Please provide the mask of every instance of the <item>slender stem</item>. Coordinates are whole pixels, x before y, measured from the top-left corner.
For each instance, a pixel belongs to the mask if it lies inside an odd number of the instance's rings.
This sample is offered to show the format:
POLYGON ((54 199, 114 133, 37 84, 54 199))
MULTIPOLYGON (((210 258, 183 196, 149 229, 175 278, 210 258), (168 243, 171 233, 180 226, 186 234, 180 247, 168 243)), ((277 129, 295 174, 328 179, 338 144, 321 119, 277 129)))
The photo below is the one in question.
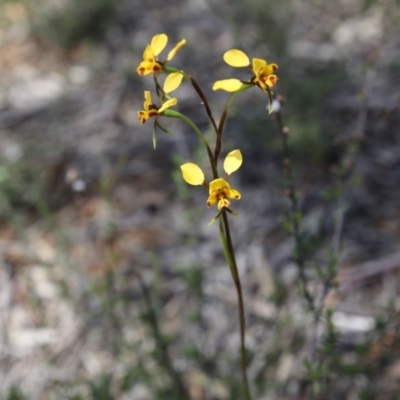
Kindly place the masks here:
POLYGON ((210 107, 208 101, 200 87, 197 83, 192 76, 189 75, 184 73, 184 75, 191 83, 193 87, 198 94, 200 98, 201 99, 211 123, 216 134, 218 137, 218 129, 210 107))
POLYGON ((290 201, 291 206, 290 213, 290 222, 296 246, 294 257, 295 261, 298 266, 300 282, 302 287, 302 291, 310 309, 310 310, 314 310, 315 306, 314 303, 314 299, 308 288, 308 284, 307 277, 305 273, 305 261, 303 251, 303 246, 301 238, 298 214, 299 211, 298 206, 298 198, 294 181, 291 164, 288 140, 288 135, 289 131, 287 126, 284 125, 284 123, 281 111, 280 110, 276 112, 276 121, 281 134, 284 157, 283 165, 287 178, 287 195, 290 201))
POLYGON ((160 96, 160 92, 163 96, 164 98, 164 93, 159 83, 158 84, 157 76, 155 75, 153 75, 153 80, 155 85, 157 97, 161 100, 160 96))
POLYGON ((219 155, 221 150, 222 144, 222 139, 224 127, 228 113, 230 107, 233 101, 236 97, 241 91, 241 90, 234 92, 230 97, 221 115, 221 117, 218 128, 217 139, 214 152, 214 159, 216 163, 217 163, 219 155))
POLYGON ((241 341, 241 368, 246 400, 252 400, 247 375, 247 362, 245 342, 245 333, 246 331, 245 314, 243 296, 241 283, 236 262, 234 250, 232 242, 228 218, 225 209, 222 212, 222 221, 220 220, 220 234, 225 256, 228 262, 237 293, 239 312, 240 335, 241 341))

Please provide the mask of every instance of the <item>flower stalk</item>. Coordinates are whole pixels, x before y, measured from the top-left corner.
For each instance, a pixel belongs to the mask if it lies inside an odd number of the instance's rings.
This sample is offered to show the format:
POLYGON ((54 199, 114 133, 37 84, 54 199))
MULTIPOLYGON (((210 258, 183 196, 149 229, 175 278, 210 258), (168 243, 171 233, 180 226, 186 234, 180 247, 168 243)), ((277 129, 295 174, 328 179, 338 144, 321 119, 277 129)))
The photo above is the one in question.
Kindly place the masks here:
POLYGON ((309 308, 312 312, 315 308, 314 299, 308 288, 308 280, 305 271, 305 263, 303 247, 303 243, 301 237, 299 215, 298 198, 291 164, 288 140, 289 128, 284 123, 284 122, 281 110, 281 102, 279 102, 279 106, 275 113, 275 119, 278 127, 282 142, 283 156, 283 167, 286 178, 286 194, 290 202, 290 207, 289 218, 291 229, 295 242, 294 259, 298 267, 300 286, 301 284, 301 290, 309 308))
POLYGON ((222 210, 222 220, 220 217, 220 237, 226 260, 230 269, 232 278, 234 282, 238 299, 238 313, 240 329, 241 357, 241 370, 244 389, 245 400, 252 400, 247 374, 247 360, 245 342, 246 327, 244 303, 243 298, 243 292, 240 278, 237 266, 234 249, 231 236, 229 222, 227 215, 226 210, 222 210))

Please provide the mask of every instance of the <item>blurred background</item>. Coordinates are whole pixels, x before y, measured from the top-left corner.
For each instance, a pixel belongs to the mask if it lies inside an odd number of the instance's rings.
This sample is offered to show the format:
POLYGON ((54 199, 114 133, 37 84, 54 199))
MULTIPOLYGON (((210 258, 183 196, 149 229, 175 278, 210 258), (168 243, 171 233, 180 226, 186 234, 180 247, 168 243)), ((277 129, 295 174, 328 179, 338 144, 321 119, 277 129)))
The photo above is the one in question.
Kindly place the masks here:
MULTIPOLYGON (((171 63, 195 77, 218 116, 229 95, 211 90, 213 81, 241 75, 223 62, 222 53, 233 47, 278 64, 279 83, 273 92, 284 97, 283 117, 289 128, 290 151, 302 215, 302 230, 307 246, 305 269, 311 292, 322 309, 317 318, 307 307, 298 285, 298 269, 293 260, 294 242, 287 230, 287 201, 281 138, 273 116, 266 113, 267 98, 261 90, 251 89, 241 94, 232 106, 227 125, 224 153, 240 147, 245 164, 233 177, 233 186, 242 192, 242 200, 233 205, 240 215, 230 219, 244 291, 248 326, 249 375, 255 399, 399 399, 400 385, 399 303, 400 289, 400 4, 398 0, 343 0, 332 2, 317 0, 259 0, 220 2, 213 0, 0 0, 0 399, 132 400, 173 399, 211 400, 242 399, 236 293, 219 245, 217 226, 207 226, 215 211, 206 209, 206 193, 183 182, 178 165, 189 160, 206 166, 206 154, 191 130, 178 121, 162 119, 174 135, 158 134, 156 151, 152 144, 152 120, 141 127, 136 112, 143 108, 143 90, 153 90, 151 77, 139 77, 135 70, 152 35, 165 32, 169 37, 168 50, 183 37, 188 42, 171 63), (334 273, 329 283, 323 278, 331 266, 334 273), (317 396, 309 397, 311 385, 317 396)), ((199 98, 187 82, 176 91, 180 111, 194 120, 211 140, 213 133, 199 98)))

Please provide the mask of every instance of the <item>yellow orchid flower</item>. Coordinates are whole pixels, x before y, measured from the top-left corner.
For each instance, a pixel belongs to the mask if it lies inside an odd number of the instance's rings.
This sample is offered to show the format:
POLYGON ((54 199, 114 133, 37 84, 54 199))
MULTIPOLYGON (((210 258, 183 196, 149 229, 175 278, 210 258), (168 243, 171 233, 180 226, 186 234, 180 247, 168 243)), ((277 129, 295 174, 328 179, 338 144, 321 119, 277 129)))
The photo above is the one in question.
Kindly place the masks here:
POLYGON ((144 76, 153 73, 155 74, 161 72, 165 63, 173 59, 178 51, 186 44, 186 40, 184 39, 179 42, 168 54, 165 62, 160 62, 158 59, 158 55, 163 51, 166 46, 168 42, 168 35, 161 33, 163 34, 158 34, 153 37, 149 45, 145 49, 143 55, 143 59, 140 63, 136 70, 139 75, 144 76))
MULTIPOLYGON (((232 189, 228 181, 229 175, 239 169, 243 161, 243 158, 240 150, 232 150, 226 157, 223 164, 223 167, 226 173, 226 179, 222 178, 218 178, 211 181, 209 185, 209 196, 207 202, 207 206, 210 207, 217 202, 217 207, 219 211, 230 206, 228 198, 233 199, 240 199, 241 195, 239 191, 232 189)), ((189 185, 206 185, 204 174, 200 167, 193 163, 185 163, 181 167, 183 178, 189 185)), ((216 219, 214 218, 212 222, 216 219)))
POLYGON ((277 64, 272 63, 268 64, 266 60, 257 58, 253 58, 251 62, 248 56, 243 52, 237 49, 231 49, 224 54, 223 58, 227 64, 233 67, 247 67, 251 69, 253 73, 253 76, 249 82, 236 79, 235 78, 216 81, 213 86, 213 90, 224 90, 230 92, 234 92, 240 89, 243 84, 251 84, 260 87, 263 91, 267 91, 276 84, 278 78, 273 72, 278 68, 277 64))
POLYGON ((229 184, 226 180, 222 178, 218 178, 210 182, 209 189, 209 196, 207 202, 207 206, 210 207, 218 201, 217 209, 220 210, 224 207, 229 207, 230 205, 228 198, 239 199, 241 198, 241 194, 236 190, 231 188, 229 184))
POLYGON ((144 104, 144 110, 138 111, 137 116, 142 125, 151 117, 157 117, 162 114, 165 110, 174 106, 178 103, 176 98, 172 98, 164 102, 159 108, 153 104, 151 95, 150 91, 145 91, 144 94, 145 99, 144 104))

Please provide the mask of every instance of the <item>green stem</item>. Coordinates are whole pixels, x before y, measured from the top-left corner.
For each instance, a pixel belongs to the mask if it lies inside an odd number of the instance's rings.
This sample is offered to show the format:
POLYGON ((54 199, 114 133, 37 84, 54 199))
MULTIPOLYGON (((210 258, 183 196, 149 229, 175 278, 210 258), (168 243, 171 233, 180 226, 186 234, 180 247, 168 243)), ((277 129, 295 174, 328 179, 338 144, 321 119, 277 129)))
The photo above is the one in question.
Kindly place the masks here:
POLYGON ((224 125, 227 117, 228 111, 232 103, 238 94, 244 90, 248 89, 247 85, 242 88, 232 94, 229 99, 221 115, 221 119, 218 128, 221 134, 225 126, 224 125))
POLYGON ((225 124, 229 109, 232 103, 238 94, 243 91, 249 88, 251 86, 243 86, 242 88, 232 94, 229 99, 221 115, 221 117, 218 128, 217 139, 215 148, 214 153, 214 157, 216 164, 221 150, 223 133, 225 124))
POLYGON ((245 316, 243 296, 241 283, 236 262, 234 250, 232 242, 228 218, 225 209, 222 212, 222 219, 219 217, 220 235, 222 244, 226 260, 227 260, 235 286, 238 298, 239 318, 240 329, 241 347, 241 364, 242 378, 244 387, 245 397, 246 400, 252 400, 247 375, 247 362, 245 342, 245 335, 246 331, 245 316))
POLYGON ((311 311, 315 309, 314 299, 308 288, 308 280, 305 271, 305 264, 303 243, 301 238, 300 225, 297 217, 298 213, 298 199, 291 164, 288 137, 289 130, 284 124, 284 123, 281 111, 276 112, 276 113, 276 121, 281 135, 284 158, 283 164, 287 179, 287 195, 290 200, 290 220, 292 231, 296 246, 294 257, 295 261, 298 266, 299 275, 299 279, 303 293, 308 305, 311 311))
POLYGON ((157 78, 154 74, 153 79, 155 85, 157 97, 161 100, 160 93, 163 94, 164 94, 164 93, 161 87, 158 82, 157 78))
POLYGON ((188 124, 197 134, 204 146, 206 147, 211 166, 212 168, 214 179, 218 179, 218 174, 215 161, 214 160, 212 152, 208 143, 206 139, 195 123, 189 118, 182 114, 174 110, 165 110, 163 114, 168 117, 177 118, 181 119, 182 120, 188 124))

